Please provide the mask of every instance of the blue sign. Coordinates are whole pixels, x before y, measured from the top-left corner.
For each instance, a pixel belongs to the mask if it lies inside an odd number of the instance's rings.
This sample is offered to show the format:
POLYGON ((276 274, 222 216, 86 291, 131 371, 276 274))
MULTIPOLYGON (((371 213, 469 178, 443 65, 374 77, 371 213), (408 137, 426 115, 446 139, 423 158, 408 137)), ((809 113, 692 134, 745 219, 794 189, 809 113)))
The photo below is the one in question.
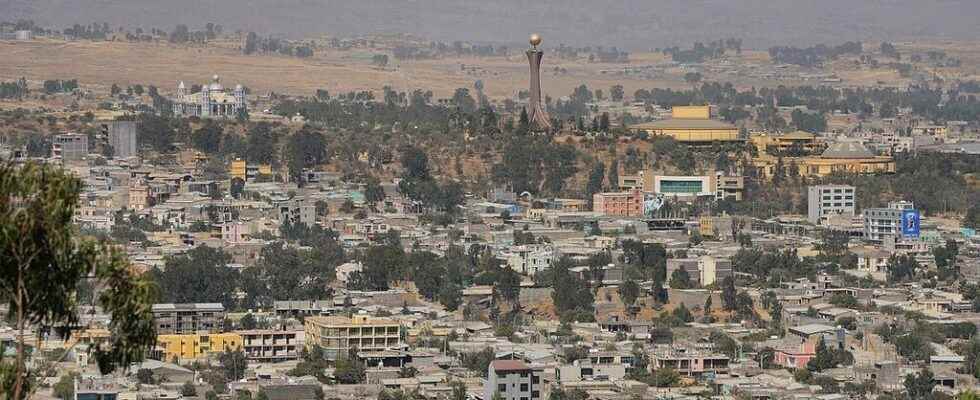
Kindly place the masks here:
POLYGON ((916 209, 903 210, 901 221, 902 227, 901 231, 903 236, 916 238, 920 236, 920 214, 916 209))

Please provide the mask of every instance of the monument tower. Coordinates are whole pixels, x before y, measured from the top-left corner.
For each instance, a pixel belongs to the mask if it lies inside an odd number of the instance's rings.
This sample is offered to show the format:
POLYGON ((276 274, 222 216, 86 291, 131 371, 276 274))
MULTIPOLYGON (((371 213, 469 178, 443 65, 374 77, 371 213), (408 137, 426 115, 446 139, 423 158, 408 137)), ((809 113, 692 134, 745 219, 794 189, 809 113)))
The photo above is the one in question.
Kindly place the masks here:
POLYGON ((548 131, 552 130, 552 125, 549 117, 542 104, 541 98, 540 75, 540 64, 544 53, 538 47, 543 39, 537 34, 533 34, 530 38, 530 43, 531 47, 526 51, 530 66, 530 99, 527 110, 529 123, 533 129, 544 130, 548 131))

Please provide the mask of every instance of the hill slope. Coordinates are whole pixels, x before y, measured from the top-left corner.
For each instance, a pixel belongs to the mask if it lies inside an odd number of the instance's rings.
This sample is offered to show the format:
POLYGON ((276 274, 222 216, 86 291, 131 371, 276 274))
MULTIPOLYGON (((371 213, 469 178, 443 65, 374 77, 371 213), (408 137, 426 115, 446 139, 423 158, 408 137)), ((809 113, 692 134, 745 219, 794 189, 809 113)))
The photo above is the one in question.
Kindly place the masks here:
POLYGON ((0 13, 9 19, 22 17, 57 26, 104 21, 113 25, 155 27, 169 30, 177 23, 200 26, 209 21, 221 24, 230 30, 238 29, 300 37, 324 33, 341 35, 379 33, 411 33, 443 41, 462 40, 523 44, 528 32, 539 31, 554 43, 613 45, 635 49, 645 49, 672 45, 689 46, 693 41, 730 37, 743 37, 746 47, 763 48, 773 45, 794 44, 837 43, 848 40, 935 38, 973 39, 980 30, 980 3, 972 0, 777 0, 538 0, 533 2, 514 0, 214 0, 0 0, 0 13))

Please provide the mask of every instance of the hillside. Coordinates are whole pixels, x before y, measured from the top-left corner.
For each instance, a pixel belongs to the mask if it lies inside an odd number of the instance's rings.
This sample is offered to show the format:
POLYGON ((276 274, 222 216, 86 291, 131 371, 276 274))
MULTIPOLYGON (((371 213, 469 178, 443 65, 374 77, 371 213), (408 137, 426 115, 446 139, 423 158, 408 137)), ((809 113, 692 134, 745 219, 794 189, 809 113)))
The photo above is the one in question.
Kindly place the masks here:
POLYGON ((209 21, 221 24, 230 31, 240 29, 300 37, 322 34, 344 35, 388 32, 416 34, 441 41, 466 40, 523 44, 528 32, 539 31, 547 37, 561 38, 561 42, 580 45, 615 45, 636 50, 675 45, 686 45, 696 40, 707 40, 733 36, 744 38, 747 47, 764 48, 772 45, 830 43, 854 40, 932 38, 973 39, 978 26, 975 16, 980 14, 980 3, 969 0, 941 0, 926 2, 915 0, 820 1, 802 0, 612 0, 599 2, 584 0, 540 0, 533 2, 513 0, 484 1, 474 0, 383 0, 361 1, 339 0, 171 0, 163 2, 152 0, 0 0, 0 14, 9 19, 30 17, 41 23, 58 26, 103 21, 113 25, 155 27, 169 30, 178 23, 200 26, 209 21))

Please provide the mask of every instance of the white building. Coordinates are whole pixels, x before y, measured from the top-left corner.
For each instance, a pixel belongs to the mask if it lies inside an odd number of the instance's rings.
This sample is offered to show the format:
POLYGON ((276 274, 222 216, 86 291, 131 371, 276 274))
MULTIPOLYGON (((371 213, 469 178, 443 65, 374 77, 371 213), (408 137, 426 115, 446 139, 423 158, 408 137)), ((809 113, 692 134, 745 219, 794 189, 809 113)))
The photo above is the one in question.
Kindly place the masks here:
POLYGON ((556 257, 554 249, 549 245, 521 245, 512 247, 508 252, 502 254, 502 258, 507 262, 508 267, 523 275, 532 276, 541 271, 550 267, 556 257))
POLYGON ((237 118, 241 112, 247 112, 246 92, 243 86, 239 84, 231 91, 227 91, 221 86, 219 78, 216 74, 211 84, 203 84, 199 92, 188 94, 184 82, 180 82, 177 89, 177 95, 173 103, 173 113, 178 116, 196 116, 206 118, 237 118))
POLYGON ((864 226, 865 240, 872 242, 880 243, 884 242, 887 237, 898 239, 902 233, 902 216, 904 211, 914 209, 913 202, 901 201, 899 202, 892 202, 885 208, 872 208, 864 210, 864 226))
POLYGON ((824 223, 827 217, 835 215, 854 216, 856 208, 856 194, 854 186, 846 185, 818 185, 808 187, 808 221, 813 224, 818 225, 824 223))
POLYGON ((484 389, 484 399, 492 399, 496 393, 503 400, 541 400, 540 379, 537 373, 521 360, 493 360, 488 367, 488 374, 484 389))

